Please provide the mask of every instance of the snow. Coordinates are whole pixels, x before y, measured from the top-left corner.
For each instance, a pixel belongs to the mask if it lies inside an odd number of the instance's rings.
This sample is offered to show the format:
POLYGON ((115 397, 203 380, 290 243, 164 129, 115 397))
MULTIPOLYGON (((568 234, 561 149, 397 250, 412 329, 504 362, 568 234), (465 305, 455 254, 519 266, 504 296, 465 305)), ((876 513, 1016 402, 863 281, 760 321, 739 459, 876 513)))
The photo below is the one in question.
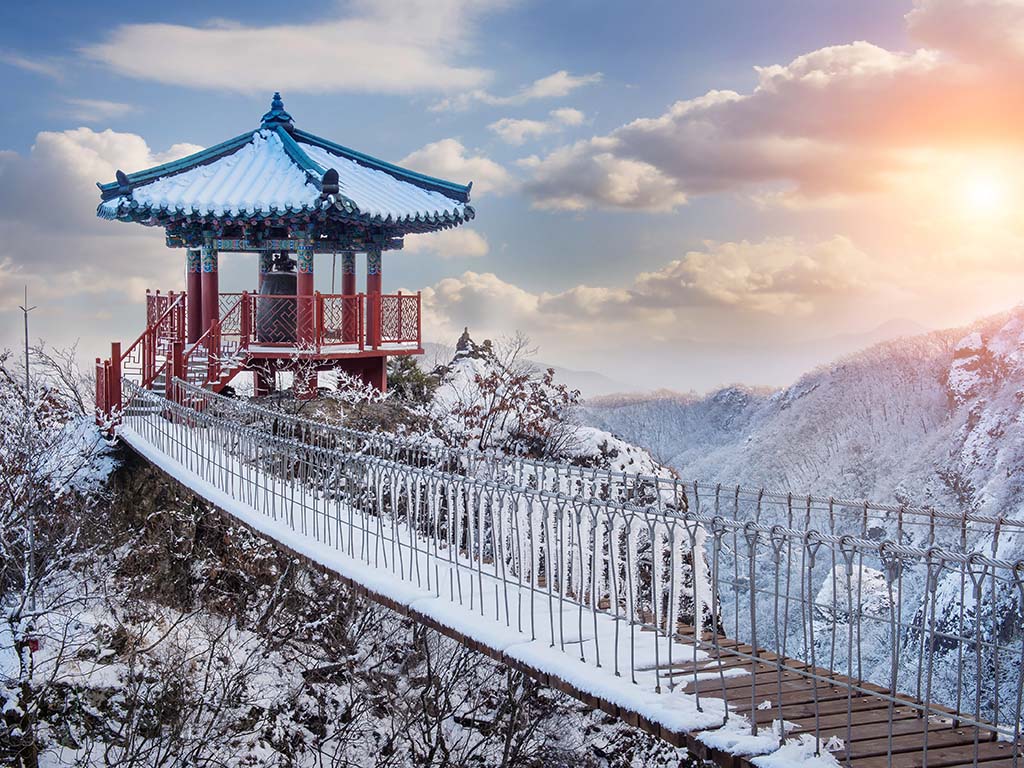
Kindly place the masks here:
POLYGON ((786 768, 797 765, 807 768, 837 768, 840 764, 832 754, 826 749, 819 747, 814 736, 807 734, 803 734, 795 740, 790 740, 780 748, 771 754, 753 758, 751 762, 759 768, 786 768), (814 755, 817 750, 820 755, 814 755))
MULTIPOLYGON (((640 715, 675 732, 700 731, 699 737, 707 743, 742 754, 760 754, 776 750, 779 740, 769 732, 749 737, 749 720, 733 712, 724 728, 725 710, 721 699, 682 693, 683 679, 661 677, 661 692, 656 692, 658 671, 668 660, 707 662, 692 677, 698 681, 718 676, 703 650, 619 623, 608 614, 584 612, 567 600, 550 614, 551 596, 541 590, 508 583, 474 568, 473 561, 459 554, 454 562, 430 555, 429 548, 399 544, 397 563, 374 565, 375 558, 387 557, 394 540, 411 543, 408 530, 402 535, 404 525, 391 520, 392 540, 382 539, 379 518, 365 518, 349 506, 332 542, 329 526, 320 527, 327 541, 320 541, 299 531, 312 530, 313 520, 307 507, 299 505, 291 525, 263 514, 193 472, 142 436, 153 416, 132 416, 119 431, 119 435, 144 457, 201 496, 260 533, 407 609, 412 615, 427 618, 539 672, 559 678, 582 691, 640 715), (508 606, 489 597, 505 587, 508 591, 508 606), (469 595, 461 604, 449 598, 460 588, 469 595), (634 671, 630 673, 627 658, 632 656, 634 671), (600 667, 595 655, 600 649, 600 667)), ((803 737, 795 748, 787 744, 780 753, 786 757, 770 765, 788 765, 809 755, 803 737)), ((218 463, 230 473, 241 470, 230 456, 219 454, 218 463)), ((189 430, 163 421, 159 429, 189 430)), ((289 486, 292 497, 302 492, 293 484, 289 486)), ((746 674, 745 670, 730 670, 729 675, 746 674)), ((263 488, 275 480, 264 477, 263 488)), ((249 477, 260 472, 248 467, 249 477)))
MULTIPOLYGON (((478 596, 491 594, 501 587, 501 580, 473 570, 473 561, 466 560, 456 569, 429 556, 423 549, 401 556, 414 558, 416 573, 436 575, 432 591, 397 577, 393 567, 377 567, 349 555, 340 549, 300 533, 304 521, 296 522, 298 530, 256 511, 192 472, 153 445, 131 426, 122 426, 118 435, 150 462, 254 530, 386 598, 532 668, 556 676, 586 692, 639 713, 673 731, 689 731, 721 724, 724 713, 721 700, 702 698, 700 708, 695 696, 674 692, 656 694, 655 658, 666 664, 671 643, 677 660, 705 660, 707 653, 649 632, 631 631, 607 614, 587 615, 580 635, 577 607, 566 601, 561 620, 549 616, 550 596, 542 591, 510 584, 509 600, 518 615, 506 614, 503 621, 492 617, 495 606, 484 607, 478 596), (446 597, 456 590, 456 578, 462 579, 461 588, 476 596, 478 611, 452 602, 446 597), (618 677, 609 657, 618 656, 624 666, 631 652, 636 655, 636 685, 630 681, 628 668, 618 677), (595 650, 600 647, 604 659, 601 667, 579 660, 578 655, 593 659, 595 650), (536 618, 537 637, 533 640, 529 631, 530 602, 536 618)), ((374 520, 359 520, 361 513, 348 508, 345 514, 355 518, 364 552, 388 551, 392 543, 378 539, 374 520)))
MULTIPOLYGON (((588 422, 654 451, 687 481, 701 480, 712 497, 718 482, 726 489, 724 514, 733 514, 731 489, 739 482, 746 488, 792 489, 797 499, 809 491, 822 498, 871 499, 934 509, 957 517, 964 512, 1006 520, 999 528, 981 521, 968 523, 962 543, 959 521, 930 525, 928 516, 904 518, 900 527, 895 512, 872 511, 865 527, 867 537, 922 547, 966 548, 1012 561, 1024 558, 1024 385, 1024 305, 965 327, 886 342, 813 371, 774 395, 733 387, 702 398, 657 396, 590 402, 583 413, 588 422)), ((882 564, 877 559, 852 573, 848 590, 844 569, 820 558, 813 573, 815 636, 818 664, 844 670, 849 660, 845 650, 833 652, 832 637, 848 630, 846 597, 852 590, 859 598, 865 619, 856 639, 861 651, 854 660, 873 683, 890 685, 889 629, 890 601, 882 564)), ((958 679, 970 696, 979 683, 988 697, 997 683, 989 676, 979 681, 970 668, 961 677, 955 650, 938 643, 933 694, 938 703, 955 706, 958 679)), ((926 568, 905 566, 895 587, 903 622, 912 637, 926 587, 926 568)), ((970 622, 971 596, 963 597, 957 569, 945 568, 937 588, 936 625, 957 626, 961 605, 966 605, 970 622)), ((1000 654, 1009 659, 1019 655, 1020 604, 1009 588, 996 597, 997 630, 1006 640, 1000 654)), ((722 613, 728 635, 748 639, 742 578, 735 589, 721 589, 722 613)), ((913 656, 914 643, 905 643, 898 667, 898 690, 914 691, 920 655, 913 656)), ((861 515, 854 506, 836 509, 836 535, 861 534, 861 515)), ((789 523, 784 501, 764 504, 760 520, 768 525, 789 523)), ((827 505, 817 505, 806 527, 829 532, 827 505)), ((1015 700, 1017 677, 1005 674, 999 683, 1001 703, 1015 700)), ((793 621, 788 628, 790 647, 807 653, 800 623, 793 621)), ((759 627, 773 626, 771 607, 758 611, 759 627)), ((739 518, 752 519, 756 510, 740 497, 739 518)), ((723 568, 731 568, 728 552, 723 550, 723 568)), ((793 584, 807 571, 793 569, 793 584)), ((804 527, 802 504, 795 522, 804 527)))
POLYGON ((961 339, 954 347, 954 353, 975 353, 983 349, 984 345, 981 334, 977 331, 973 331, 961 339))
MULTIPOLYGON (((101 203, 104 215, 115 216, 119 207, 133 201, 142 206, 188 212, 195 210, 219 215, 267 214, 272 210, 315 208, 321 204, 320 192, 309 174, 289 156, 277 131, 262 128, 252 134, 252 140, 231 154, 211 162, 134 187, 130 196, 117 197, 101 203)), ((432 190, 426 189, 308 144, 301 144, 302 148, 313 161, 321 166, 320 174, 333 167, 339 172, 340 193, 352 201, 361 213, 382 218, 403 219, 420 215, 465 215, 465 204, 432 190)))
POLYGON ((448 197, 437 191, 429 190, 401 180, 383 171, 365 166, 356 161, 336 154, 316 146, 300 142, 302 148, 310 158, 325 170, 332 168, 338 171, 340 193, 354 202, 362 213, 381 218, 401 219, 419 213, 441 216, 446 212, 464 214, 465 204, 448 197))
POLYGON ((275 131, 263 129, 253 133, 252 141, 228 156, 178 174, 163 177, 151 183, 133 188, 131 198, 141 205, 175 210, 211 212, 215 215, 237 215, 243 213, 269 213, 272 206, 280 210, 289 207, 298 209, 313 205, 319 196, 319 190, 312 184, 308 175, 295 164, 287 154, 280 138, 275 131))

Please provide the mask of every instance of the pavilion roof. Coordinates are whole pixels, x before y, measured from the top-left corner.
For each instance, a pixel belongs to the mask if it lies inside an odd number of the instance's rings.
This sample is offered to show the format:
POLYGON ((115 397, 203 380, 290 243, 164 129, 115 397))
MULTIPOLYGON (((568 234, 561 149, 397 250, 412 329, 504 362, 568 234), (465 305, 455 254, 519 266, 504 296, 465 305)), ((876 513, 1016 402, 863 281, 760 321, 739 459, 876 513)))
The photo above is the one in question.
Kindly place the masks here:
POLYGON ((235 223, 297 221, 310 219, 360 222, 397 234, 433 231, 455 226, 474 217, 473 209, 469 204, 471 184, 465 186, 408 170, 295 128, 291 117, 284 109, 279 94, 275 94, 270 111, 264 115, 260 128, 184 158, 131 174, 117 173, 117 181, 99 185, 102 199, 97 212, 100 217, 167 226, 193 221, 229 220, 235 223))

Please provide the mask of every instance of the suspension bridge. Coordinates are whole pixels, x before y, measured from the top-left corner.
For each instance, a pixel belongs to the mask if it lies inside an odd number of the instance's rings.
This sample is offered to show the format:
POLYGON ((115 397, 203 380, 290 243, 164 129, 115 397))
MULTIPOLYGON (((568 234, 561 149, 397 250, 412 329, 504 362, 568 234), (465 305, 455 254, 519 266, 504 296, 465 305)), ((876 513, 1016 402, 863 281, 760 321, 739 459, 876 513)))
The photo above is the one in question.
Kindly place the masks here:
POLYGON ((1000 546, 1019 538, 1023 524, 1010 519, 702 484, 500 455, 329 425, 220 395, 182 379, 169 379, 159 394, 125 379, 114 429, 120 440, 192 492, 277 545, 350 584, 357 591, 536 679, 722 766, 752 765, 769 752, 792 763, 817 759, 860 768, 1018 766, 1021 756, 1024 563, 999 558, 1000 546))

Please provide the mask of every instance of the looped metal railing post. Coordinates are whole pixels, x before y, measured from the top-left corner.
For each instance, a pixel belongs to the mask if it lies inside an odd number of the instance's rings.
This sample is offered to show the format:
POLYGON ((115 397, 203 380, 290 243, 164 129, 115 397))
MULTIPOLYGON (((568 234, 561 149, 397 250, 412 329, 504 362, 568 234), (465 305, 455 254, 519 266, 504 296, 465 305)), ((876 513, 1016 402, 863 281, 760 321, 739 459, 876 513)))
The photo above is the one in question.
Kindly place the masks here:
MULTIPOLYGON (((804 549, 807 567, 804 571, 808 585, 808 594, 813 593, 813 576, 817 554, 822 544, 815 531, 807 531, 804 537, 804 549)), ((813 600, 802 600, 802 605, 806 607, 808 614, 805 619, 805 625, 808 631, 809 637, 808 647, 812 672, 817 675, 817 668, 814 632, 814 609, 813 600)), ((818 686, 816 681, 812 680, 813 686, 814 717, 815 721, 815 755, 820 757, 820 715, 818 701, 818 686)), ((784 733, 784 726, 780 725, 780 732, 784 733)), ((802 584, 801 589, 803 590, 803 579, 801 579, 802 584)))
POLYGON ((757 626, 756 593, 756 574, 757 546, 759 533, 754 522, 748 522, 743 528, 744 537, 747 543, 749 562, 748 566, 749 592, 749 620, 751 638, 750 643, 752 648, 750 664, 751 668, 751 732, 754 736, 758 735, 756 691, 756 679, 759 656, 757 626))

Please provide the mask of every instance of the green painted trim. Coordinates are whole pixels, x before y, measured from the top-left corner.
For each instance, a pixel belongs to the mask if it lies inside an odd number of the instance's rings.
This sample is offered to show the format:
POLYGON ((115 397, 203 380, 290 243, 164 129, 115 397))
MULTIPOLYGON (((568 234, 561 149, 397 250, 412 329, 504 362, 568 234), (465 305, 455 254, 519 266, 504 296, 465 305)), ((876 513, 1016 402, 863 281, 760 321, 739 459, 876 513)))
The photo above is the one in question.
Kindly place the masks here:
POLYGON ((294 129, 293 134, 297 139, 353 160, 365 166, 385 172, 401 180, 451 196, 463 203, 469 202, 471 185, 462 185, 413 171, 348 148, 299 129, 294 129))
MULTIPOLYGON (((214 161, 232 153, 251 141, 254 132, 250 131, 209 148, 180 159, 134 173, 126 175, 130 185, 137 186, 164 176, 177 174, 214 161)), ((119 185, 116 181, 109 184, 98 184, 103 200, 107 200, 118 196, 119 185)))
POLYGON ((324 174, 328 169, 321 166, 310 158, 283 126, 277 124, 275 131, 279 137, 288 156, 301 168, 315 179, 315 184, 319 188, 324 174))

